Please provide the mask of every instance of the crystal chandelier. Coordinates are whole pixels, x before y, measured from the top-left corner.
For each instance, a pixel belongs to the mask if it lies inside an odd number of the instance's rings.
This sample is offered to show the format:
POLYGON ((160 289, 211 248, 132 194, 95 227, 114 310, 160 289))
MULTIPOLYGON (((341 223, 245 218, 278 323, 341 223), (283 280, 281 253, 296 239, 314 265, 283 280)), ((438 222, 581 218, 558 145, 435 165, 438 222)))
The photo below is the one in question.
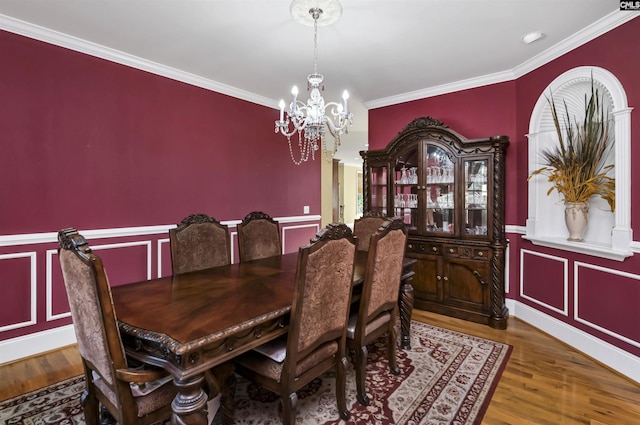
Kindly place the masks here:
MULTIPOLYGON (((348 111, 348 92, 344 90, 342 103, 330 102, 326 103, 320 92, 324 89, 323 81, 324 77, 317 72, 317 34, 318 22, 323 13, 323 8, 315 6, 308 9, 309 15, 313 18, 314 32, 314 72, 307 77, 310 96, 306 104, 298 99, 298 89, 296 85, 291 89, 292 99, 286 112, 284 99, 279 101, 280 119, 275 121, 275 133, 280 132, 287 138, 292 161, 297 165, 307 161, 310 157, 315 160, 315 151, 319 149, 320 141, 328 162, 332 159, 326 154, 328 150, 326 145, 325 130, 325 124, 334 140, 332 155, 336 152, 340 142, 340 136, 348 132, 348 128, 352 123, 353 114, 348 111), (298 143, 299 159, 296 158, 290 137, 297 133, 298 137, 298 143)), ((337 0, 330 0, 331 13, 338 11, 338 17, 342 10, 341 6, 337 0)), ((294 7, 304 7, 308 1, 294 0, 291 6, 292 15, 296 18, 294 7)), ((334 15, 328 18, 333 22, 338 18, 334 15)))

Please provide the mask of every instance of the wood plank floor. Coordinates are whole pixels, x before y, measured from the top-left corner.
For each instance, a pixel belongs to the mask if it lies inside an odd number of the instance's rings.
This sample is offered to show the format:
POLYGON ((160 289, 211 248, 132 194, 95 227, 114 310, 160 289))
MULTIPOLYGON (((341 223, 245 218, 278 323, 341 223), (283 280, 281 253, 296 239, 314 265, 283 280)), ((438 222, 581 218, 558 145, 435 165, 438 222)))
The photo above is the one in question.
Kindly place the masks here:
MULTIPOLYGON (((559 424, 568 425, 588 424, 593 425, 627 425, 640 424, 640 386, 594 361, 535 328, 515 318, 510 318, 507 331, 495 330, 485 326, 427 312, 415 310, 413 318, 434 325, 510 344, 514 349, 482 423, 486 425, 555 425, 559 424)), ((5 400, 82 373, 80 359, 76 346, 71 346, 25 360, 0 366, 0 400, 5 400)))

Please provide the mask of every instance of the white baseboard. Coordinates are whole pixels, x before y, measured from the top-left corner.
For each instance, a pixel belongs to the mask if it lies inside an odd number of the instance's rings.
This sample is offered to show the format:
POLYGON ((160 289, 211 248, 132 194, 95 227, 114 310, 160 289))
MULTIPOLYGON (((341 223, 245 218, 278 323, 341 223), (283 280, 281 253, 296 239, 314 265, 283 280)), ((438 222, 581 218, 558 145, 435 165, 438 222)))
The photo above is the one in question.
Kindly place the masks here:
POLYGON ((72 325, 67 325, 61 327, 31 334, 3 341, 0 341, 0 365, 20 359, 32 356, 76 343, 76 336, 72 325))
POLYGON ((563 342, 632 380, 640 384, 640 357, 635 356, 617 347, 539 311, 519 302, 511 300, 512 302, 508 303, 510 314, 563 342))

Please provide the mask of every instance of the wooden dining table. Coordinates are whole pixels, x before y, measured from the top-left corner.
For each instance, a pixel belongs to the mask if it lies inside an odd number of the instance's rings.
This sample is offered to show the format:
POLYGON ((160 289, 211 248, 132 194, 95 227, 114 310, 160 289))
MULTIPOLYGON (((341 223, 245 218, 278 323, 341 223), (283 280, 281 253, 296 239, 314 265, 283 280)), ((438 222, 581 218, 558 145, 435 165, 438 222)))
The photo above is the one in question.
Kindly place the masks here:
MULTIPOLYGON (((286 333, 293 296, 298 253, 284 255, 116 286, 111 289, 122 340, 127 356, 150 365, 162 367, 172 375, 178 392, 172 404, 172 424, 207 424, 206 407, 208 397, 204 389, 206 372, 255 347, 286 333)), ((401 323, 401 346, 408 349, 413 292, 410 282, 414 260, 406 259, 399 299, 401 323)), ((366 263, 366 253, 357 253, 354 270, 354 295, 362 280, 366 263)), ((223 422, 230 423, 234 411, 223 405, 223 422)))

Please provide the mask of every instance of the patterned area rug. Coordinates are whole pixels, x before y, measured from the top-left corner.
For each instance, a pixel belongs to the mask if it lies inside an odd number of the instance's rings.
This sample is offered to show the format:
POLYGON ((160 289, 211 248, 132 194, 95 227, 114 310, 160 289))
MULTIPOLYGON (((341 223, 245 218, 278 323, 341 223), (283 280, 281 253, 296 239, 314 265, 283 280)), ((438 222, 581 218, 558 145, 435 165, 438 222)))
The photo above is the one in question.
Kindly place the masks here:
MULTIPOLYGON (((401 370, 400 376, 390 375, 383 340, 369 346, 369 359, 367 367, 367 391, 372 403, 365 407, 357 403, 353 365, 348 368, 347 395, 351 416, 347 424, 361 424, 444 425, 448 424, 475 425, 480 423, 511 352, 508 345, 412 321, 411 350, 398 350, 398 363, 401 370)), ((84 386, 83 377, 77 377, 40 390, 0 403, 0 425, 19 424, 31 425, 84 424, 84 418, 79 404, 80 394, 84 386)), ((327 373, 307 386, 299 394, 297 423, 323 425, 346 424, 339 419, 334 392, 335 379, 333 373, 327 373)), ((239 377, 236 395, 235 424, 281 424, 281 407, 277 396, 239 377)))

